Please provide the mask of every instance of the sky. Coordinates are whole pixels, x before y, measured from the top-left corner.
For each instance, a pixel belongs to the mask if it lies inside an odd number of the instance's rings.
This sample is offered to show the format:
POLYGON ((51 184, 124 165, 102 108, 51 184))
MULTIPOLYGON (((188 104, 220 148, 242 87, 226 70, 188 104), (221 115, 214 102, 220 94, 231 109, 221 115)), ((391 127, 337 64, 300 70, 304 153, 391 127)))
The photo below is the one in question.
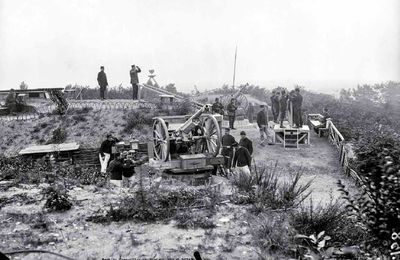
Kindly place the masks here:
POLYGON ((30 88, 63 87, 70 84, 97 86, 96 78, 100 66, 104 65, 110 86, 129 86, 129 71, 132 64, 138 65, 143 70, 139 77, 141 82, 148 81, 148 69, 155 69, 157 83, 163 86, 173 82, 179 91, 190 92, 196 87, 201 90, 216 88, 226 84, 232 85, 235 49, 237 45, 236 85, 248 83, 271 89, 278 85, 290 88, 297 84, 319 92, 332 93, 342 88, 354 87, 358 84, 400 81, 400 0, 394 0, 187 0, 0 0, 0 89, 17 88, 23 80, 30 88))

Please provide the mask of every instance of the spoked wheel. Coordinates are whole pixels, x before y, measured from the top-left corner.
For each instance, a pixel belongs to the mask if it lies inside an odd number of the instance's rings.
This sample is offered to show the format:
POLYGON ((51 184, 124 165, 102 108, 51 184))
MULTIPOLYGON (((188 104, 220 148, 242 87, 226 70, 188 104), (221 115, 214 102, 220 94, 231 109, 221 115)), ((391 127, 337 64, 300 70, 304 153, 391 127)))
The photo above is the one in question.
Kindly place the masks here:
POLYGON ((219 152, 221 145, 221 134, 217 119, 212 115, 208 115, 204 118, 203 123, 203 125, 205 140, 206 143, 204 148, 208 153, 215 157, 219 154, 219 152))
POLYGON ((248 101, 247 97, 243 94, 242 93, 238 96, 237 100, 237 104, 239 108, 243 108, 246 112, 248 105, 248 101))
POLYGON ((153 125, 153 134, 154 150, 154 154, 156 159, 162 161, 167 161, 169 158, 170 145, 169 138, 168 130, 164 120, 161 118, 156 118, 153 125))

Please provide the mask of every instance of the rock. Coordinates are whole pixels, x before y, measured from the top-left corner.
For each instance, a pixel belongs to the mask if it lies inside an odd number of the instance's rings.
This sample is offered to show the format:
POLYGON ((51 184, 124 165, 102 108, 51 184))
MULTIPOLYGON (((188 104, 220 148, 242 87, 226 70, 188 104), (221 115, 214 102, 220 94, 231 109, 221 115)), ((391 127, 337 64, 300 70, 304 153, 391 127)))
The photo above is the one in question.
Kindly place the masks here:
POLYGON ((226 217, 223 217, 221 218, 217 221, 224 223, 226 223, 230 221, 230 219, 226 217))

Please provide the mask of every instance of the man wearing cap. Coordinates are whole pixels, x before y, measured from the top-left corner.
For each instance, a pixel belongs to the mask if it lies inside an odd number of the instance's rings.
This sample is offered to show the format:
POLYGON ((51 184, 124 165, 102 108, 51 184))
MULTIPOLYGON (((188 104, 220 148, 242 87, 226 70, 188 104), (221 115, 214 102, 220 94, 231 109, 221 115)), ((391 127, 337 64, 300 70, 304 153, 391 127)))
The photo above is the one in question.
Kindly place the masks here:
POLYGON ((225 128, 225 133, 223 137, 222 138, 222 149, 221 153, 224 157, 225 158, 224 163, 226 169, 229 173, 230 167, 231 169, 231 164, 233 157, 233 146, 237 143, 235 139, 231 134, 230 136, 230 128, 225 128))
POLYGON ((98 73, 97 80, 100 87, 100 99, 104 100, 105 99, 105 95, 106 87, 108 86, 107 77, 104 71, 104 66, 102 66, 100 67, 101 71, 98 73))
POLYGON ((279 92, 275 90, 272 91, 271 102, 271 106, 273 117, 274 123, 278 123, 279 109, 279 92))
POLYGON ((221 115, 224 115, 224 108, 223 104, 219 101, 219 98, 215 98, 215 101, 212 106, 212 113, 217 113, 221 115))
POLYGON ((287 104, 288 97, 285 90, 282 90, 279 98, 279 102, 280 120, 280 128, 284 128, 284 127, 283 123, 285 118, 286 118, 287 104))
POLYGON ((239 145, 246 148, 250 154, 251 156, 253 152, 253 148, 252 141, 246 137, 246 135, 245 131, 241 131, 240 134, 241 140, 240 138, 239 145))
POLYGON ((111 135, 110 133, 106 135, 106 137, 107 139, 102 142, 99 152, 99 156, 101 167, 101 173, 106 173, 107 168, 111 155, 112 147, 115 143, 119 141, 119 140, 111 135))
POLYGON ((293 123, 294 123, 296 128, 301 128, 303 124, 302 115, 302 104, 303 98, 301 94, 300 93, 300 88, 298 87, 296 87, 294 92, 290 96, 290 100, 292 104, 293 114, 293 123))
POLYGON ((251 157, 249 151, 244 147, 240 145, 239 145, 235 152, 235 155, 233 161, 233 167, 237 169, 239 174, 244 174, 249 176, 251 172, 250 173, 251 161, 251 157))
POLYGON ((107 169, 107 172, 111 173, 110 174, 110 183, 118 187, 122 187, 123 177, 127 182, 129 188, 131 181, 135 172, 135 166, 131 160, 129 160, 125 159, 128 153, 129 152, 125 151, 121 154, 116 154, 114 159, 110 162, 110 164, 107 169))
POLYGON ((140 74, 141 70, 138 66, 132 65, 131 68, 130 73, 130 77, 133 90, 133 100, 137 100, 138 98, 138 92, 139 88, 138 83, 139 83, 138 74, 139 72, 140 74))
POLYGON ((232 98, 230 102, 227 106, 228 115, 229 119, 229 125, 230 129, 235 129, 234 126, 235 116, 237 108, 236 103, 236 99, 234 98, 232 98))
POLYGON ((257 117, 257 124, 259 128, 260 134, 260 138, 262 143, 265 139, 266 138, 268 138, 268 133, 267 129, 268 123, 268 119, 266 107, 265 105, 261 105, 261 110, 258 112, 257 117), (264 139, 264 135, 265 133, 265 137, 264 139))

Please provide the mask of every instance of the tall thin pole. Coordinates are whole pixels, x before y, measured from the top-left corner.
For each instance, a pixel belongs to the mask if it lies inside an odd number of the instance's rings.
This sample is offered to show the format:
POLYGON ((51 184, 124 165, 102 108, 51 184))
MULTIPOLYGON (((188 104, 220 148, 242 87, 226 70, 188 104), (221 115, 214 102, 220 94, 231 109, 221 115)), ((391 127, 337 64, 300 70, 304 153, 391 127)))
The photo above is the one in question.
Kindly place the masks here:
POLYGON ((235 81, 236 67, 237 53, 237 47, 236 45, 235 53, 234 66, 233 80, 233 84, 232 86, 234 90, 235 85, 235 81))

